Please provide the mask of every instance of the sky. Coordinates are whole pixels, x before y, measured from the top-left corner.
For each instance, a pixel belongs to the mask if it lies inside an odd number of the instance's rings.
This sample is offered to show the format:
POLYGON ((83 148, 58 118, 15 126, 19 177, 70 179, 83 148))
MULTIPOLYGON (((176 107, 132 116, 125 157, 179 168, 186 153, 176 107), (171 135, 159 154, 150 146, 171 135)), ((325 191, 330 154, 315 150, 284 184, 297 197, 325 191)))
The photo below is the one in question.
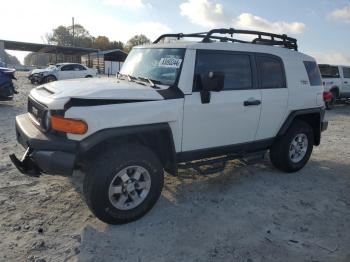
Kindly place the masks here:
MULTIPOLYGON (((204 0, 73 0, 12 0, 0 2, 0 39, 40 43, 45 43, 45 35, 60 25, 70 26, 72 17, 74 17, 76 23, 83 25, 93 36, 106 35, 111 40, 121 41, 125 42, 135 34, 144 34, 152 40, 164 33, 186 33, 207 31, 213 28, 230 27, 238 29, 250 29, 280 33, 285 33, 297 38, 300 51, 315 57, 319 63, 350 64, 350 0, 204 0)), ((23 61, 26 52, 9 51, 23 61)))

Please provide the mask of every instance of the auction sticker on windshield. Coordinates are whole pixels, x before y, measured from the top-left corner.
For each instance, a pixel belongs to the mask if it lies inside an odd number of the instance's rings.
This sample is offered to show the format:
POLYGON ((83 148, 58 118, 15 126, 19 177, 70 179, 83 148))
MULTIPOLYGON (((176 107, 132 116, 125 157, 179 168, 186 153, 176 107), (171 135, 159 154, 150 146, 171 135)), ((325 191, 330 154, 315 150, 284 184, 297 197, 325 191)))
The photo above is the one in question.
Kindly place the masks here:
POLYGON ((161 58, 158 65, 159 67, 174 68, 179 68, 181 66, 182 60, 183 59, 173 58, 161 58))

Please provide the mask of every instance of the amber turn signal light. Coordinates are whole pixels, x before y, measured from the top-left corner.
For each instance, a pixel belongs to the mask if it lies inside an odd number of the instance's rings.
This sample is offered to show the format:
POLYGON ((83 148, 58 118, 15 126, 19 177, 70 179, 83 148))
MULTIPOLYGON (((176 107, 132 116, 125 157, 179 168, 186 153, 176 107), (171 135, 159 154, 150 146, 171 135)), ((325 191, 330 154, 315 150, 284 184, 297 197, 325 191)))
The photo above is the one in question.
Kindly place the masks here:
POLYGON ((84 122, 85 121, 66 118, 59 116, 52 116, 51 119, 51 128, 57 131, 66 133, 77 134, 84 134, 87 132, 88 128, 87 124, 84 122))

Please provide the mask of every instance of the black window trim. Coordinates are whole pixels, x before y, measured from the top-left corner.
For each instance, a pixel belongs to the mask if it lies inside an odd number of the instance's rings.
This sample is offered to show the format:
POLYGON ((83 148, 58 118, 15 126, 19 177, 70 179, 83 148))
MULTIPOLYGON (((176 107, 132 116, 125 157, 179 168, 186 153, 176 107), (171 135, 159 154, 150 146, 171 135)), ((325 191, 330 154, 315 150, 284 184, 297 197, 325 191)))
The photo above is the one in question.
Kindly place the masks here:
POLYGON ((274 89, 283 89, 288 88, 288 86, 286 78, 285 68, 283 60, 278 56, 270 54, 262 53, 255 53, 255 59, 256 59, 255 63, 257 68, 258 74, 259 85, 259 89, 265 90, 274 89), (260 57, 264 58, 268 58, 276 60, 279 62, 282 68, 282 73, 284 85, 283 87, 278 87, 262 88, 262 76, 260 67, 258 65, 258 58, 260 57))
POLYGON ((350 72, 350 67, 344 66, 342 66, 342 72, 343 70, 342 74, 343 72, 343 78, 350 79, 350 74, 349 76, 349 77, 345 77, 345 73, 344 69, 345 69, 349 70, 349 74, 350 72))
POLYGON ((204 53, 208 54, 213 53, 215 54, 220 53, 225 54, 248 55, 250 58, 250 62, 252 77, 252 88, 240 88, 224 89, 219 92, 229 91, 252 90, 259 90, 280 89, 284 89, 289 87, 287 82, 284 63, 281 57, 272 54, 264 53, 251 52, 241 51, 219 50, 203 49, 196 49, 196 52, 192 87, 192 93, 201 91, 199 90, 195 90, 195 70, 197 65, 198 57, 198 53, 204 53), (261 77, 260 68, 258 68, 257 59, 259 57, 266 57, 274 59, 279 61, 282 67, 282 71, 284 84, 284 87, 280 88, 273 88, 275 87, 267 88, 262 88, 261 81, 261 77))
POLYGON ((248 52, 233 51, 223 50, 219 50, 201 49, 197 49, 196 52, 193 80, 192 88, 192 92, 200 92, 200 90, 195 90, 195 70, 197 65, 198 59, 198 55, 199 53, 212 54, 224 54, 241 55, 245 55, 249 57, 251 74, 252 80, 252 87, 248 88, 238 88, 224 89, 219 92, 231 91, 248 90, 252 90, 259 89, 258 86, 258 80, 255 62, 254 57, 254 53, 248 52))

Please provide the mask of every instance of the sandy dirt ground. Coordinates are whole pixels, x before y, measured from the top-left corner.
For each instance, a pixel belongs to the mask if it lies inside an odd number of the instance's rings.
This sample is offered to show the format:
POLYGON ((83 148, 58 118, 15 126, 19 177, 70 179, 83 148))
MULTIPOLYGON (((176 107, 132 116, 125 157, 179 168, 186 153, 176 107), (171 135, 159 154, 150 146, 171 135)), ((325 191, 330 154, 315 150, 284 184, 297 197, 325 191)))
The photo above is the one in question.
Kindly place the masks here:
POLYGON ((328 131, 323 134, 322 145, 316 148, 308 165, 300 172, 293 174, 285 174, 274 169, 267 159, 253 165, 246 165, 233 160, 224 172, 204 177, 199 176, 191 170, 181 171, 178 177, 167 176, 161 198, 149 214, 137 221, 126 225, 112 226, 102 223, 92 215, 82 198, 82 184, 83 174, 77 172, 70 178, 45 175, 39 178, 32 178, 21 175, 10 163, 8 156, 12 151, 20 155, 25 151, 16 143, 14 129, 14 116, 26 111, 26 97, 32 86, 22 74, 17 82, 19 93, 12 102, 0 102, 0 261, 147 261, 237 261, 241 262, 276 261, 308 261, 313 262, 350 261, 350 105, 340 105, 326 114, 330 122, 328 131))

